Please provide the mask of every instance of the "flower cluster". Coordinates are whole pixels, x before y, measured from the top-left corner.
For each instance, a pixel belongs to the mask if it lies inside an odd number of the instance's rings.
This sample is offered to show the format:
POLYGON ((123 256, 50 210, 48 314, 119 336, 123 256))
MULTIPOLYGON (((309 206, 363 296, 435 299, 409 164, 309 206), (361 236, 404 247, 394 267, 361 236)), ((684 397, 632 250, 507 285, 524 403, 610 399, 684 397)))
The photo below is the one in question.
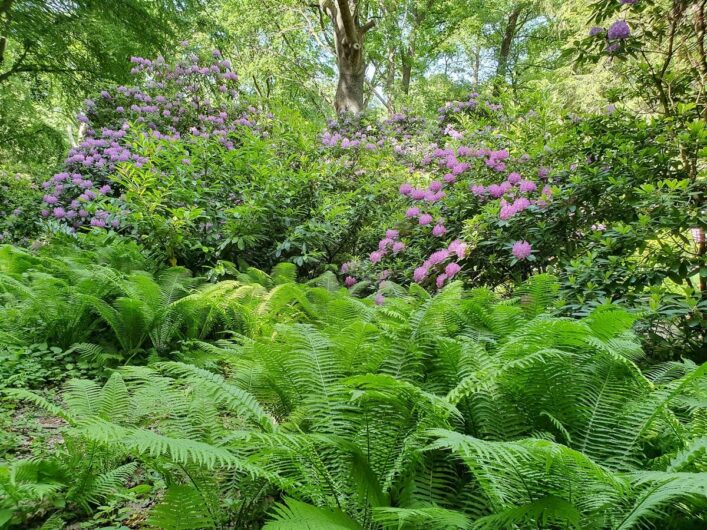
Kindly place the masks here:
MULTIPOLYGON (((440 288, 460 273, 470 248, 445 221, 463 203, 473 204, 475 208, 497 215, 498 227, 503 227, 527 210, 542 210, 552 199, 553 191, 547 182, 552 171, 546 167, 531 168, 531 157, 525 153, 514 155, 504 146, 490 120, 503 121, 502 107, 483 99, 477 94, 472 94, 467 101, 448 103, 439 109, 440 119, 434 137, 441 143, 427 143, 428 137, 403 138, 405 146, 392 144, 400 162, 408 166, 412 179, 400 185, 399 192, 408 202, 404 211, 404 219, 386 233, 364 263, 346 263, 342 269, 345 284, 350 287, 356 284, 361 276, 370 276, 367 271, 383 269, 385 280, 390 274, 390 270, 412 243, 416 246, 425 237, 444 242, 420 264, 413 269, 412 281, 440 288), (455 117, 460 113, 472 113, 481 120, 479 130, 457 133, 455 117)), ((380 134, 383 129, 369 123, 357 131, 351 117, 330 124, 322 142, 328 147, 348 149, 362 146, 374 137, 382 149, 391 145, 390 138, 380 134)), ((509 256, 520 262, 531 256, 532 246, 524 240, 513 244, 509 256)), ((394 115, 386 123, 405 123, 407 119, 404 115, 394 115)), ((376 303, 384 299, 380 289, 376 296, 376 303)), ((528 113, 527 120, 534 114, 528 113)))
POLYGON ((343 114, 336 119, 328 122, 327 130, 322 133, 321 140, 323 146, 327 148, 337 148, 345 150, 363 149, 367 151, 376 151, 387 146, 393 148, 393 152, 399 155, 407 154, 410 140, 425 135, 428 125, 424 119, 401 112, 393 115, 382 123, 370 120, 364 115, 343 114))
MULTIPOLYGON (((228 151, 236 148, 237 132, 242 126, 258 131, 258 110, 238 103, 238 77, 232 70, 230 62, 214 51, 212 58, 204 59, 193 53, 175 64, 168 64, 162 56, 152 60, 136 57, 131 58, 133 74, 143 81, 137 86, 118 86, 111 90, 103 90, 97 99, 85 101, 85 112, 76 117, 82 125, 84 137, 80 144, 69 152, 64 169, 43 184, 45 191, 43 216, 55 218, 67 223, 74 229, 86 225, 101 227, 118 227, 120 213, 105 211, 105 205, 119 196, 120 190, 114 183, 111 175, 120 163, 130 163, 137 167, 148 165, 150 160, 139 151, 140 138, 148 137, 166 141, 209 139, 217 141, 228 151)), ((186 157, 182 163, 191 164, 186 157)))

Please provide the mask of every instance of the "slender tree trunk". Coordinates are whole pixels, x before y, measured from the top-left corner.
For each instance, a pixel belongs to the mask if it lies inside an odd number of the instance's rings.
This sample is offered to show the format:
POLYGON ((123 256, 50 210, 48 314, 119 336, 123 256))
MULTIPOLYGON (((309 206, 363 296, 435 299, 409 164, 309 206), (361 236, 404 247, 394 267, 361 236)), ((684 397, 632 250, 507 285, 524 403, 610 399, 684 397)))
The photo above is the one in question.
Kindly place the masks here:
POLYGON ((0 3, 0 64, 1 66, 4 62, 11 17, 10 10, 14 0, 2 0, 0 3))
POLYGON ((394 87, 396 71, 396 54, 394 49, 390 49, 388 55, 387 63, 386 67, 386 71, 385 92, 389 95, 391 94, 394 87))
POLYGON ((319 8, 330 16, 334 30, 335 51, 339 75, 335 97, 334 106, 337 113, 360 113, 364 108, 364 89, 365 75, 364 42, 365 35, 375 24, 372 20, 360 26, 357 16, 357 0, 322 0, 319 8))
POLYGON ((402 72, 401 87, 402 91, 405 95, 409 94, 411 79, 412 66, 408 64, 404 64, 402 68, 402 72))
POLYGON ((402 69, 401 88, 402 92, 408 96, 411 82, 412 66, 412 57, 413 51, 411 47, 406 48, 408 49, 401 51, 401 71, 402 69))
POLYGON ((474 62, 473 81, 474 85, 478 87, 480 80, 480 59, 481 51, 479 47, 474 50, 474 62))
POLYGON ((505 81, 508 68, 508 62, 514 38, 515 38, 519 17, 522 11, 522 7, 518 6, 513 10, 508 19, 500 49, 496 74, 499 82, 505 81))

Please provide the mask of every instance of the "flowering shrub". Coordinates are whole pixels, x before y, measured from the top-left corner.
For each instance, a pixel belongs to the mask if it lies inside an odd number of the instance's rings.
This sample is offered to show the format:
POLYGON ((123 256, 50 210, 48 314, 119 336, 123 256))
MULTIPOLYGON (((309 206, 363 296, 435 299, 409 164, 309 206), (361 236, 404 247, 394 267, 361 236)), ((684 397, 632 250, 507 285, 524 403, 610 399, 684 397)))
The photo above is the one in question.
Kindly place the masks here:
MULTIPOLYGON (((408 171, 403 183, 392 183, 400 193, 398 218, 382 233, 376 248, 345 263, 341 270, 347 285, 361 292, 375 287, 377 303, 384 303, 388 280, 417 283, 434 290, 459 277, 476 284, 499 286, 538 271, 551 271, 562 277, 566 313, 583 314, 606 301, 632 304, 652 317, 644 321, 656 350, 699 352, 704 343, 705 310, 704 283, 704 258, 690 238, 690 227, 703 225, 700 208, 700 182, 690 178, 690 166, 683 161, 693 159, 706 144, 707 135, 702 124, 691 122, 689 114, 679 121, 647 123, 614 109, 608 114, 583 118, 575 116, 547 123, 534 112, 521 113, 486 103, 468 107, 466 103, 442 107, 438 129, 407 140, 407 148, 399 155, 387 140, 379 146, 408 171), (675 323, 669 334, 650 327, 668 317, 675 323), (488 108, 496 114, 491 121, 488 108), (477 114, 478 106, 488 110, 477 114)), ((342 158, 371 156, 356 146, 335 151, 342 158)))
MULTIPOLYGON (((70 151, 63 170, 44 183, 42 216, 54 227, 58 224, 71 231, 89 228, 110 229, 129 234, 163 260, 197 267, 221 260, 240 261, 267 269, 285 259, 300 265, 303 276, 318 273, 341 253, 358 244, 359 233, 371 229, 375 216, 383 217, 381 195, 394 195, 375 183, 377 172, 354 165, 341 166, 321 158, 314 145, 316 131, 291 112, 280 119, 247 104, 238 90, 238 78, 229 62, 216 51, 208 58, 185 52, 185 57, 173 64, 160 57, 153 61, 133 57, 135 86, 117 86, 86 102, 86 111, 78 116, 85 135, 79 146, 70 151)), ((403 124, 392 121, 386 129, 402 137, 403 124)))
MULTIPOLYGON (((465 218, 481 215, 499 225, 507 225, 515 217, 527 212, 540 212, 552 199, 550 170, 532 163, 530 155, 521 150, 513 154, 504 146, 496 127, 505 127, 506 120, 502 107, 474 93, 466 101, 447 104, 440 108, 437 128, 419 136, 408 136, 403 150, 395 140, 383 139, 380 149, 390 148, 412 178, 399 185, 399 192, 404 202, 400 206, 405 216, 378 242, 378 248, 369 255, 368 263, 347 263, 346 267, 360 275, 370 275, 380 283, 389 278, 400 279, 404 278, 439 289, 472 263, 467 258, 471 249, 469 243, 459 239, 465 218), (479 128, 470 129, 472 123, 479 128), (416 264, 412 259, 421 259, 416 264)), ((515 240, 510 237, 501 243, 507 247, 505 261, 509 264, 531 257, 529 243, 521 245, 522 251, 511 251, 515 240)), ((325 139, 332 137, 325 132, 325 139)))
MULTIPOLYGON (((219 52, 214 50, 214 60, 206 60, 193 53, 175 64, 168 64, 161 56, 153 61, 137 57, 130 59, 135 65, 131 72, 143 82, 133 87, 119 86, 112 91, 103 90, 97 100, 87 100, 85 113, 78 116, 85 135, 80 145, 70 151, 65 163, 65 168, 43 184, 46 191, 42 215, 64 221, 74 229, 86 225, 117 228, 123 215, 119 209, 110 211, 105 208, 108 199, 119 197, 121 189, 114 189, 111 175, 121 163, 130 163, 142 168, 150 160, 140 149, 142 139, 190 142, 214 137, 227 149, 235 149, 235 134, 240 127, 255 128, 255 108, 243 108, 238 99, 237 77, 227 60, 218 60, 219 52)), ((189 164, 189 157, 184 157, 183 164, 189 164)))

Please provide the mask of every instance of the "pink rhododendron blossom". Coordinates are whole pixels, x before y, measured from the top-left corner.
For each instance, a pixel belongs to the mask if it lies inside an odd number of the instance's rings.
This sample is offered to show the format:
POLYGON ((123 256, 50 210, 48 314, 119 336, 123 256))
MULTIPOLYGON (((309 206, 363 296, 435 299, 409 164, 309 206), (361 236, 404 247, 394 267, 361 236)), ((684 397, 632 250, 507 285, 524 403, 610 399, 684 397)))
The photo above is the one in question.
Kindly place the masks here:
POLYGON ((516 241, 513 245, 512 249, 512 253, 515 258, 519 261, 525 260, 531 255, 532 251, 532 246, 526 241, 516 241))
POLYGON ((448 247, 448 252, 452 253, 456 255, 458 259, 462 259, 465 257, 468 246, 460 240, 456 240, 452 241, 448 247))
POLYGON ((426 267, 423 266, 421 267, 416 268, 413 274, 413 280, 417 283, 419 283, 423 281, 426 277, 429 271, 426 267))
POLYGON ((419 224, 425 226, 423 225, 428 225, 432 223, 433 219, 432 215, 428 214, 422 214, 419 218, 419 224))
POLYGON ((441 237, 445 235, 447 231, 446 226, 445 228, 443 224, 438 224, 433 228, 432 233, 435 237, 441 237))
POLYGON ((454 263, 449 263, 445 268, 445 273, 447 277, 451 279, 453 277, 461 270, 461 266, 456 263, 452 262, 454 263))
POLYGON ((384 251, 388 248, 387 247, 392 245, 393 241, 393 240, 389 238, 385 238, 381 240, 380 239, 378 247, 380 251, 384 251))
POLYGON ((478 196, 482 196, 485 195, 486 191, 485 187, 483 185, 475 184, 470 187, 470 189, 474 195, 478 196))
POLYGON ((444 284, 447 279, 447 275, 445 274, 441 274, 437 277, 436 282, 436 284, 438 288, 442 288, 444 284))
POLYGON ((351 287, 357 283, 357 279, 351 276, 347 276, 344 281, 345 286, 347 287, 351 287))
POLYGON ((499 185, 493 184, 488 187, 488 192, 492 197, 496 198, 500 198, 504 193, 504 191, 499 185))
POLYGON ((421 212, 419 208, 417 207, 411 207, 407 209, 406 213, 406 217, 411 218, 419 216, 421 212))

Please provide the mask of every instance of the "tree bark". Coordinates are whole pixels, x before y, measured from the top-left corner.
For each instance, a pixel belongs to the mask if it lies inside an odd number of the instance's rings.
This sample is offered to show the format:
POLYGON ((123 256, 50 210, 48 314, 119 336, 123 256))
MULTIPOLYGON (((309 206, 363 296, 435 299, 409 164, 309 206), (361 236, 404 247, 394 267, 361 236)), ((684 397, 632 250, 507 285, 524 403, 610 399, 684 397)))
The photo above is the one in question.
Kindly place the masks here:
POLYGON ((519 17, 522 11, 522 6, 517 6, 510 15, 505 29, 503 38, 499 52, 499 56, 496 75, 499 81, 505 81, 508 68, 508 62, 514 38, 515 38, 519 17))
POLYGON ((401 89, 404 94, 408 96, 411 82, 412 66, 411 48, 408 48, 408 50, 403 50, 401 53, 401 69, 402 73, 401 84, 401 89))
POLYGON ((4 63, 6 47, 7 47, 7 42, 11 18, 10 10, 14 1, 15 0, 3 0, 0 3, 0 22, 2 25, 0 28, 0 66, 4 63))
POLYGON ((334 102, 334 106, 337 113, 360 113, 364 108, 364 88, 365 74, 364 43, 365 35, 375 24, 372 20, 360 26, 358 19, 357 0, 322 0, 319 8, 330 16, 334 30, 336 59, 339 74, 334 102))
POLYGON ((481 51, 479 47, 474 50, 474 63, 473 82, 475 86, 478 86, 480 81, 480 69, 481 51))

